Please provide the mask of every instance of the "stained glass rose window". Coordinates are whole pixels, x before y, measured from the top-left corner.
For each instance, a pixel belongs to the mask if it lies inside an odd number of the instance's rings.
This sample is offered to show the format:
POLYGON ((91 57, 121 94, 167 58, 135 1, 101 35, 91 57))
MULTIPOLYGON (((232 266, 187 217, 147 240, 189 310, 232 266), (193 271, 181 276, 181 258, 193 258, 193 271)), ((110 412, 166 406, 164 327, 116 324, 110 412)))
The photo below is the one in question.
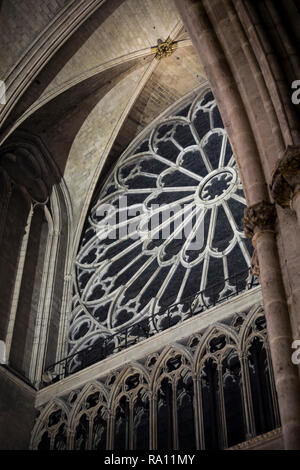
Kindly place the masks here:
MULTIPOLYGON (((197 307, 201 311, 201 304, 220 301, 237 288, 236 275, 244 272, 238 278, 240 291, 246 285, 251 255, 251 248, 243 233, 242 220, 246 203, 231 147, 212 93, 208 91, 170 117, 162 119, 149 133, 147 137, 143 136, 122 155, 99 195, 97 202, 91 210, 87 220, 76 261, 76 281, 69 335, 70 353, 88 346, 127 327, 132 327, 131 335, 135 335, 134 325, 164 310, 166 305, 177 304, 198 291, 202 291, 197 307)), ((184 319, 186 315, 184 302, 173 310, 173 324, 184 319)), ((163 312, 147 327, 157 331, 165 328, 163 312)))

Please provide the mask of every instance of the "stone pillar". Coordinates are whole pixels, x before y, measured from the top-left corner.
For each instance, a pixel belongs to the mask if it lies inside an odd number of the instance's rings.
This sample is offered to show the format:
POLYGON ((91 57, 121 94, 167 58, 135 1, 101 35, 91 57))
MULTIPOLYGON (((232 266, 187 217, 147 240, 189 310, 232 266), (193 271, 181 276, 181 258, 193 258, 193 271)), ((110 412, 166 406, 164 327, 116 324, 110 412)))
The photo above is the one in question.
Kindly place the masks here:
POLYGON ((149 446, 150 450, 156 450, 157 446, 157 391, 155 390, 150 392, 150 426, 149 425, 150 433, 150 439, 149 446))
POLYGON ((285 296, 277 250, 276 236, 275 232, 276 210, 273 204, 263 202, 245 210, 244 226, 246 235, 251 238, 256 251, 259 262, 259 274, 264 303, 268 334, 272 359, 282 427, 285 449, 293 450, 300 449, 300 391, 297 367, 291 363, 291 352, 292 336, 288 309, 285 296))
MULTIPOLYGON (((31 206, 28 216, 24 234, 20 249, 17 270, 12 296, 12 300, 9 319, 6 336, 7 356, 9 359, 11 347, 14 329, 15 323, 19 300, 21 286, 24 269, 25 262, 27 251, 28 242, 29 238, 33 213, 33 206, 31 206)), ((23 336, 25 333, 23 330, 23 336)))
POLYGON ((203 417, 203 412, 201 386, 201 380, 200 375, 196 374, 193 378, 194 386, 194 398, 193 402, 195 417, 195 424, 196 446, 196 450, 205 450, 204 434, 203 417))
MULTIPOLYGON (((262 168, 260 155, 244 104, 239 92, 238 86, 232 72, 233 67, 238 67, 239 58, 231 57, 230 64, 223 48, 213 27, 206 10, 207 2, 200 0, 174 0, 183 20, 185 27, 190 35, 218 104, 234 153, 240 173, 248 206, 250 206, 245 217, 248 236, 253 237, 255 252, 253 263, 260 268, 260 276, 273 364, 285 445, 285 449, 300 449, 300 386, 296 367, 291 362, 291 351, 292 337, 287 303, 282 278, 277 247, 276 237, 274 229, 276 212, 275 207, 270 202, 268 188, 262 168)), ((210 3, 210 9, 218 5, 214 1, 214 6, 210 3)))
POLYGON ((258 150, 247 114, 235 80, 224 52, 205 10, 202 0, 174 0, 183 20, 185 27, 190 35, 215 97, 233 150, 242 181, 247 202, 252 205, 269 198, 268 190, 261 164, 258 150))
POLYGON ((253 405, 251 395, 251 389, 249 372, 247 352, 243 351, 240 356, 241 372, 242 381, 241 379, 242 387, 242 391, 243 401, 245 420, 245 428, 246 440, 249 440, 255 436, 255 423, 253 409, 253 405))
POLYGON ((19 260, 21 247, 29 212, 31 205, 31 200, 25 188, 13 185, 11 194, 6 212, 6 217, 4 220, 4 224, 2 236, 2 241, 0 247, 0 257, 2 263, 0 267, 0 283, 1 287, 0 304, 0 338, 6 341, 10 316, 10 312, 13 299, 13 295, 19 260))

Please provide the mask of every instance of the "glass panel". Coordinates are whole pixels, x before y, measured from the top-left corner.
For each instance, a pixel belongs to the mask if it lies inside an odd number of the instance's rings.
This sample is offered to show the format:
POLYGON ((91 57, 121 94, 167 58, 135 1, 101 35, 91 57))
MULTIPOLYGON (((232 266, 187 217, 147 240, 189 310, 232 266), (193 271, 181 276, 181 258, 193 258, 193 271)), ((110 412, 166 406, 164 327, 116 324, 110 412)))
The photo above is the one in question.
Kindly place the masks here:
POLYGON ((100 407, 95 418, 93 423, 92 446, 92 450, 105 450, 106 448, 107 426, 107 412, 105 408, 104 407, 100 407))
MULTIPOLYGON (((159 315, 168 304, 186 303, 186 295, 193 295, 201 290, 205 292, 198 300, 193 314, 201 313, 205 309, 246 288, 252 248, 246 241, 241 225, 241 220, 246 203, 230 145, 211 92, 207 92, 188 106, 189 113, 179 111, 177 116, 164 119, 147 138, 143 137, 136 143, 136 147, 124 152, 100 193, 87 219, 76 263, 77 280, 73 303, 74 309, 70 325, 70 354, 91 344, 92 340, 108 334, 117 335, 125 327, 132 327, 137 321, 146 320, 154 313, 159 315), (235 277, 237 270, 246 272, 242 282, 238 283, 235 277)), ((155 322, 156 331, 160 331, 182 321, 190 315, 182 305, 170 316, 155 322)), ((86 367, 89 362, 80 361, 79 368, 86 367)))
POLYGON ((210 358, 204 364, 201 375, 202 404, 203 410, 203 420, 205 443, 205 449, 209 450, 221 448, 221 428, 220 413, 219 394, 217 364, 210 358))
POLYGON ((264 346, 261 340, 255 337, 249 350, 248 361, 250 376, 250 380, 253 406, 254 412, 256 431, 257 435, 265 433, 275 428, 276 426, 275 416, 270 381, 270 377, 266 353, 264 346))
POLYGON ((223 380, 225 411, 226 418, 227 438, 228 447, 230 447, 245 440, 244 418, 243 413, 243 409, 241 385, 241 368, 239 359, 237 353, 232 350, 223 361, 222 366, 223 380))
POLYGON ((178 430, 178 434, 179 450, 196 450, 195 439, 195 430, 194 415, 195 417, 193 406, 194 391, 193 380, 190 374, 185 376, 181 377, 177 384, 177 408, 178 430))
POLYGON ((77 426, 75 436, 75 450, 85 450, 87 447, 87 443, 89 431, 89 422, 87 417, 85 414, 81 416, 79 423, 77 426))
POLYGON ((134 450, 149 450, 149 398, 142 389, 139 393, 134 405, 133 413, 134 427, 134 450))
POLYGON ((162 382, 158 392, 157 401, 157 446, 158 450, 170 450, 174 449, 173 434, 173 401, 172 386, 168 379, 164 379, 162 382))
POLYGON ((119 405, 116 410, 115 425, 115 437, 114 450, 128 450, 129 448, 129 404, 127 398, 123 396, 120 401, 119 405))

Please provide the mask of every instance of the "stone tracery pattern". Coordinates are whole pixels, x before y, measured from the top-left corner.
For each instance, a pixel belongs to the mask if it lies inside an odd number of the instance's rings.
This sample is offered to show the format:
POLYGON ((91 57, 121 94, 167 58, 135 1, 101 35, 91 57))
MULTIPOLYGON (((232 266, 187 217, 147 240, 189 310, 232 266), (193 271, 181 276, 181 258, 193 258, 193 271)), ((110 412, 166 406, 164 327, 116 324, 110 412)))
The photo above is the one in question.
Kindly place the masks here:
POLYGON ((235 314, 179 343, 168 346, 161 352, 152 354, 142 362, 132 363, 109 373, 107 377, 86 384, 81 391, 74 391, 49 404, 42 410, 34 428, 31 448, 57 448, 55 443, 61 442, 60 448, 81 449, 145 450, 149 449, 168 450, 224 449, 272 431, 280 426, 275 388, 263 309, 260 305, 255 305, 249 311, 235 314), (64 439, 60 429, 63 423, 64 439))
MULTIPOLYGON (((246 270, 250 264, 252 246, 243 234, 242 218, 246 203, 231 148, 212 93, 208 91, 178 113, 160 122, 147 137, 132 146, 123 154, 90 213, 76 261, 76 278, 69 334, 69 354, 100 342, 125 327, 129 327, 146 317, 163 310, 165 306, 175 303, 199 291, 204 291, 204 298, 198 300, 200 308, 202 302, 218 301, 236 289, 234 274, 245 271, 239 290, 248 282, 246 270), (156 224, 149 237, 149 226, 152 221, 156 224), (129 234, 122 235, 125 227, 129 234), (160 221, 168 212, 168 217, 160 221), (127 198, 124 206, 123 196, 127 198)), ((186 314, 182 305, 173 314, 173 324, 184 319, 186 314)), ((151 326, 153 330, 160 331, 163 327, 164 317, 162 313, 160 320, 151 326)), ((76 357, 70 367, 70 371, 77 368, 76 357)))

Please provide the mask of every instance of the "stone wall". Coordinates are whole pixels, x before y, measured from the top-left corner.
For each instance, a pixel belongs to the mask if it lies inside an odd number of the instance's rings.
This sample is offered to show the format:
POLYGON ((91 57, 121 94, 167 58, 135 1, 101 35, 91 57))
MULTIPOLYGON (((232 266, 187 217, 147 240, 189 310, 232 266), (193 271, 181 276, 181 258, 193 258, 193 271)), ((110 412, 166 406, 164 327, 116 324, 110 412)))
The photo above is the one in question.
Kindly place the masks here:
POLYGON ((0 450, 27 450, 29 446, 31 431, 34 423, 35 415, 34 404, 35 394, 35 390, 31 388, 2 366, 0 368, 0 394, 1 398, 0 403, 0 450))

